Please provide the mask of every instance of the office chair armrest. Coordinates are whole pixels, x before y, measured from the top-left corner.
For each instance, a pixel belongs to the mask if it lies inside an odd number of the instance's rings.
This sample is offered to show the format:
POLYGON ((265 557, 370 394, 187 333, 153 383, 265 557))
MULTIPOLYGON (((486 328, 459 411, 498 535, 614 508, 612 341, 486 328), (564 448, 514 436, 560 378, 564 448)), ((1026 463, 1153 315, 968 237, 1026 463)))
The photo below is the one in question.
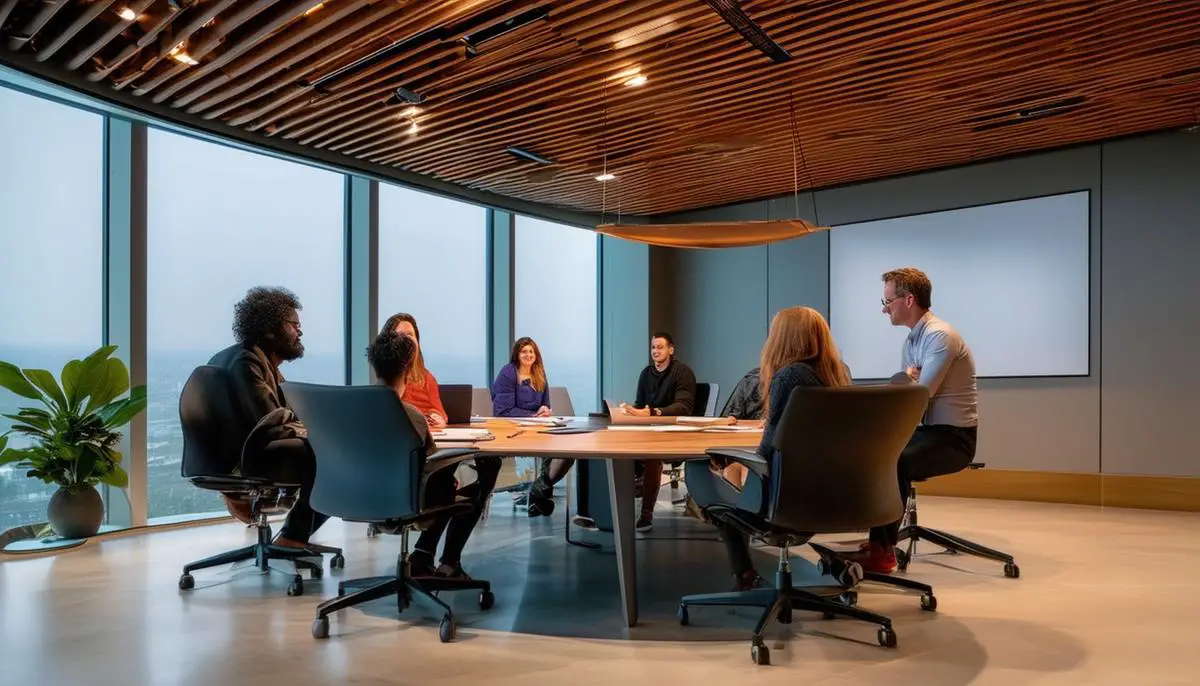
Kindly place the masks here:
POLYGON ((424 472, 427 475, 445 468, 454 466, 462 462, 472 459, 477 453, 476 449, 466 448, 448 448, 444 449, 440 449, 426 457, 424 472))
POLYGON ((754 471, 761 476, 769 475, 769 463, 753 449, 726 447, 717 447, 706 450, 706 456, 711 457, 719 457, 739 463, 754 471))
POLYGON ((727 504, 719 503, 703 509, 711 517, 726 522, 750 537, 761 541, 773 547, 792 546, 802 545, 810 540, 815 534, 778 527, 762 516, 727 504))

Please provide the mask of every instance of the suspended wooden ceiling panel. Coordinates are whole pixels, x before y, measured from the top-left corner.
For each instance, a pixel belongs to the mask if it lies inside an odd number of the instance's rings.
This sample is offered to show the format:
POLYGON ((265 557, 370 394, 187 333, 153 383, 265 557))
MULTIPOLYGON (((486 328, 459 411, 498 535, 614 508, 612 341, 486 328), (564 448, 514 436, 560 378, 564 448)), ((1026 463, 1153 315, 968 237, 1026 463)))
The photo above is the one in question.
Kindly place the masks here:
POLYGON ((582 210, 650 214, 697 208, 952 165, 999 156, 1197 123, 1200 100, 1200 0, 815 0, 510 0, 0 0, 0 61, 19 52, 87 81, 272 139, 280 139, 521 199, 582 210), (796 107, 795 149, 788 103, 796 107), (616 177, 603 184, 594 177, 606 172, 616 177))

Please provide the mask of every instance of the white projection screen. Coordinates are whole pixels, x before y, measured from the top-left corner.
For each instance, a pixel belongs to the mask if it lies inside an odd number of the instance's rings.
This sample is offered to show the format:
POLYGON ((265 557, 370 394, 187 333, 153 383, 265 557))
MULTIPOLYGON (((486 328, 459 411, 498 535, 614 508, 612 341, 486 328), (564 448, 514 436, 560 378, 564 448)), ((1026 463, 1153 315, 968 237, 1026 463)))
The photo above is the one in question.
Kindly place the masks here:
POLYGON ((855 379, 884 379, 900 370, 902 345, 909 329, 891 326, 881 307, 883 272, 900 267, 915 267, 925 272, 933 282, 932 311, 957 329, 974 354, 978 377, 1086 376, 1089 372, 1089 191, 1064 194, 834 227, 830 233, 830 325, 855 379))

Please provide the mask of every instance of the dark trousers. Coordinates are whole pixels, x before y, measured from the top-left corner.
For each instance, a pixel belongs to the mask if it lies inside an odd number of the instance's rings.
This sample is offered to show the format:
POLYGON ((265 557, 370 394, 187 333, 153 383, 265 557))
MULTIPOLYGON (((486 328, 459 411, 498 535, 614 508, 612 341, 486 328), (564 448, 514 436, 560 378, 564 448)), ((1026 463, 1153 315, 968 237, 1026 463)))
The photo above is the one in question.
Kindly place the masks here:
POLYGON ((434 557, 444 532, 446 537, 440 562, 453 566, 461 563, 462 552, 481 516, 484 504, 494 489, 501 466, 501 457, 475 456, 474 461, 478 476, 477 481, 458 492, 455 486, 454 469, 446 468, 432 474, 425 480, 425 506, 443 506, 452 504, 457 496, 461 495, 469 499, 475 506, 469 511, 433 522, 420 534, 414 549, 434 557))
MULTIPOLYGON (((977 427, 958 427, 946 425, 920 425, 916 430, 901 454, 897 468, 902 503, 907 503, 911 490, 912 481, 958 472, 966 468, 973 461, 976 451, 977 427)), ((900 520, 887 525, 873 528, 870 532, 870 541, 892 548, 898 543, 900 520)))
POLYGON ((280 533, 280 537, 306 544, 314 533, 329 517, 313 510, 308 503, 316 473, 315 458, 307 441, 301 437, 271 441, 257 454, 248 459, 246 469, 248 474, 287 483, 299 483, 301 488, 295 504, 289 512, 280 533))

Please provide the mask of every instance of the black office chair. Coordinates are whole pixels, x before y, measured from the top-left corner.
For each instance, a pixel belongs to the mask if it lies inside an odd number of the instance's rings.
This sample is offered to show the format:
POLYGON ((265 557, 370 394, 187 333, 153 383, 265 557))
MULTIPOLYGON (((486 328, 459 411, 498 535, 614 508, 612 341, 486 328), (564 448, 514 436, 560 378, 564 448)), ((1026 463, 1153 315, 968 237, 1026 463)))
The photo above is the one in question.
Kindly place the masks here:
POLYGON ((375 524, 381 533, 401 534, 402 542, 395 575, 343 581, 338 585, 338 597, 319 604, 312 628, 314 639, 328 638, 330 613, 395 594, 401 612, 416 599, 440 615, 439 636, 444 643, 455 639, 456 625, 450 607, 433 595, 439 591, 479 590, 479 606, 485 611, 495 603, 489 582, 481 580, 459 580, 409 577, 408 534, 412 528, 480 506, 477 502, 461 501, 441 507, 426 507, 423 503, 424 477, 440 469, 451 469, 474 454, 472 449, 445 449, 422 460, 423 442, 392 389, 382 386, 332 386, 287 382, 282 385, 290 404, 305 427, 318 464, 311 502, 315 510, 349 521, 375 524), (347 595, 347 587, 366 586, 347 595))
MULTIPOLYGON (((693 409, 693 416, 708 417, 714 417, 715 415, 720 386, 716 383, 698 382, 696 386, 693 409)), ((666 471, 669 478, 669 486, 672 491, 678 490, 680 481, 684 474, 683 461, 676 461, 668 464, 666 471)), ((672 504, 680 504, 686 502, 686 496, 673 496, 672 504)))
POLYGON ((240 406, 233 396, 227 372, 217 366, 200 366, 195 369, 184 386, 179 400, 179 413, 183 437, 181 475, 197 487, 247 499, 251 502, 252 527, 258 531, 255 544, 186 564, 179 580, 180 590, 193 590, 195 581, 190 572, 251 559, 264 574, 272 570, 269 560, 292 560, 296 569, 287 595, 295 596, 303 594, 303 579, 299 573, 299 569, 309 569, 313 579, 321 579, 323 572, 321 564, 311 562, 309 558, 325 553, 334 555, 330 563, 332 569, 345 566, 341 549, 313 544, 302 550, 274 545, 268 515, 290 511, 300 490, 300 484, 279 482, 246 474, 243 464, 246 446, 255 444, 256 433, 263 425, 255 425, 234 409, 240 406))
MULTIPOLYGON (((680 624, 689 624, 689 606, 753 606, 766 608, 756 626, 752 641, 752 657, 757 664, 769 664, 769 651, 762 638, 772 619, 790 624, 793 610, 821 612, 827 617, 844 616, 880 625, 876 637, 881 646, 896 647, 897 639, 889 618, 857 608, 857 594, 849 590, 864 580, 920 591, 922 608, 930 612, 937 609, 932 587, 909 580, 863 571, 858 562, 848 562, 828 548, 809 542, 815 534, 856 532, 899 519, 902 513, 896 470, 899 455, 919 421, 928 400, 928 391, 923 385, 831 388, 796 388, 791 394, 775 435, 776 456, 768 462, 751 449, 713 448, 707 455, 735 460, 763 477, 763 515, 720 502, 703 507, 709 517, 727 522, 754 538, 781 550, 775 588, 740 592, 685 596, 678 607, 680 624), (820 554, 820 570, 836 578, 845 592, 835 601, 804 589, 792 587, 789 547, 807 543, 820 554)), ((697 469, 708 469, 706 462, 696 461, 697 469)), ((741 503, 753 494, 743 493, 741 503)))
MULTIPOLYGON (((905 505, 905 511, 899 536, 899 542, 909 542, 904 550, 896 548, 897 566, 900 571, 905 571, 915 556, 917 541, 924 540, 941 547, 949 554, 966 554, 1003 563, 1004 575, 1009 578, 1019 578, 1020 570, 1012 555, 986 547, 963 538, 938 530, 919 525, 917 507, 917 484, 927 480, 922 478, 912 480, 909 497, 905 505)), ((907 385, 915 383, 905 372, 898 372, 891 377, 889 383, 893 385, 907 385)), ((985 463, 972 462, 967 466, 968 470, 984 469, 985 463)))

